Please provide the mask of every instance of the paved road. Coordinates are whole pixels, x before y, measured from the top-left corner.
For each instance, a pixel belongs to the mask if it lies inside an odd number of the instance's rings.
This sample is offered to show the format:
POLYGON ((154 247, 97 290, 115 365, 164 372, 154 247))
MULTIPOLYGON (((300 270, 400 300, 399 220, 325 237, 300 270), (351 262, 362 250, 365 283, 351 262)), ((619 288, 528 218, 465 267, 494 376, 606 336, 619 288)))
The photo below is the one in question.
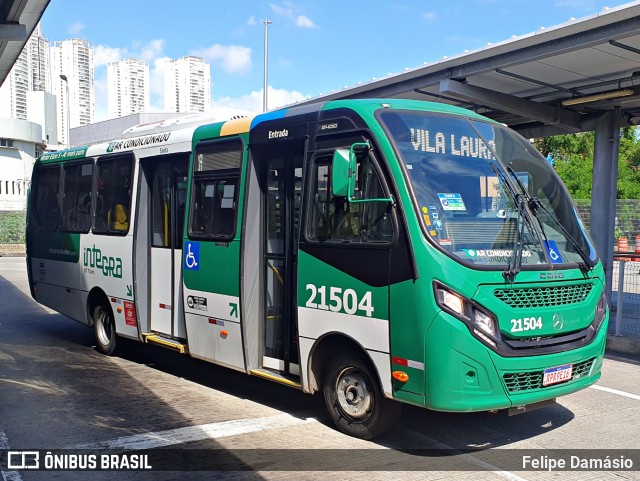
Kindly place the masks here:
POLYGON ((196 448, 209 450, 192 452, 241 467, 242 471, 208 472, 80 472, 0 471, 0 481, 63 480, 275 479, 438 480, 611 480, 640 479, 640 472, 555 472, 518 470, 524 452, 559 457, 568 449, 630 449, 640 447, 640 362, 611 357, 606 360, 602 380, 597 386, 563 398, 555 406, 509 418, 501 413, 446 414, 406 407, 398 427, 375 442, 360 441, 340 434, 329 425, 319 396, 307 396, 295 390, 198 361, 159 348, 133 343, 118 357, 105 357, 94 351, 92 330, 34 303, 29 296, 23 258, 0 258, 0 449, 97 449, 131 449, 166 448, 168 460, 175 452, 170 448, 196 448), (446 456, 402 454, 408 448, 432 448, 478 449, 477 453, 446 456), (459 471, 447 471, 454 465, 459 471))

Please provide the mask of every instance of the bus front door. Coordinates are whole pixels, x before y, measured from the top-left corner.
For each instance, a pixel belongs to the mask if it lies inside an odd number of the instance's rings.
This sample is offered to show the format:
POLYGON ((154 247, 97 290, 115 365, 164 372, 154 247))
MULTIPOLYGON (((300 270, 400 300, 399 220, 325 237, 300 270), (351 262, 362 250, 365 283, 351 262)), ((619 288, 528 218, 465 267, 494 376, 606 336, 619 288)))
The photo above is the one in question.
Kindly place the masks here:
POLYGON ((188 158, 181 156, 174 159, 158 161, 148 166, 151 171, 150 221, 151 225, 150 271, 149 279, 150 285, 150 331, 177 339, 186 339, 183 314, 181 286, 182 236, 184 222, 188 165, 188 158))
POLYGON ((303 139, 294 139, 274 145, 264 145, 251 151, 260 166, 259 173, 262 194, 263 216, 263 245, 262 252, 263 304, 262 354, 261 367, 285 375, 299 376, 299 356, 295 302, 296 292, 296 254, 299 231, 302 188, 302 161, 305 144, 303 139))

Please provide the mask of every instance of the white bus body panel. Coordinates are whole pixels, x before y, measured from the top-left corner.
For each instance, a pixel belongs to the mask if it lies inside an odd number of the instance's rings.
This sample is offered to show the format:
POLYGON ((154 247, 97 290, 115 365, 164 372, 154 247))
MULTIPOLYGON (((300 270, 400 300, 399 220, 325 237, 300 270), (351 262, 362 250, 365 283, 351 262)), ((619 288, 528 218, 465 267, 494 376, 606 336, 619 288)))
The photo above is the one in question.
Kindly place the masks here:
POLYGON ((241 325, 238 297, 192 290, 185 288, 184 293, 185 303, 184 307, 189 353, 194 357, 240 370, 245 371, 241 325))

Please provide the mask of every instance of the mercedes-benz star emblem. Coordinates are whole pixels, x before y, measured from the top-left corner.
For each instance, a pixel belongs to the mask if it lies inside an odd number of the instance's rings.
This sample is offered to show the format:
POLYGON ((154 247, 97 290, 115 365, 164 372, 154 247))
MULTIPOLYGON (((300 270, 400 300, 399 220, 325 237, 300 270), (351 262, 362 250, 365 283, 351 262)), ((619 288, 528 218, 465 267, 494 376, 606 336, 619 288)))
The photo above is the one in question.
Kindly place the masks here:
POLYGON ((563 329, 564 325, 564 319, 562 315, 563 314, 557 313, 553 316, 553 327, 555 331, 560 331, 563 329))

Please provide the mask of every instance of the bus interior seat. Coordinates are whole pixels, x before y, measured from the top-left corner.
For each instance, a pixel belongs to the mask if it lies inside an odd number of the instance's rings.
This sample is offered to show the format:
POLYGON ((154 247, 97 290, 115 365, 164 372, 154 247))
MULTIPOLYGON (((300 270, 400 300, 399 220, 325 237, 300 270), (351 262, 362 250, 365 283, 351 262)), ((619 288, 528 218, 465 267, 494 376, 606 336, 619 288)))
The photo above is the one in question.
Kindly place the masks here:
POLYGON ((126 207, 122 204, 116 204, 114 208, 113 230, 117 230, 124 231, 128 230, 129 225, 126 207))

